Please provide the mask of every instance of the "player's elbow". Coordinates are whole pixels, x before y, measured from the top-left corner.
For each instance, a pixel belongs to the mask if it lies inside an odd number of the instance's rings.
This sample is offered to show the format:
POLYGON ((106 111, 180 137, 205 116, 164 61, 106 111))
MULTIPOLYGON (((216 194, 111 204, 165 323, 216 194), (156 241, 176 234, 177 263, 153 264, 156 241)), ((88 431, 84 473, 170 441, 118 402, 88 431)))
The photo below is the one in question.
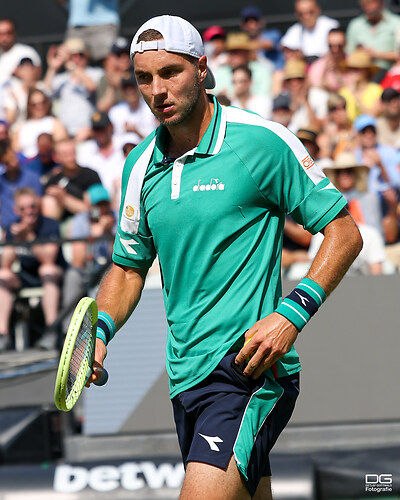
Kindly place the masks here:
POLYGON ((363 240, 359 230, 357 226, 355 224, 349 232, 348 237, 347 239, 350 251, 353 257, 353 260, 358 256, 361 251, 363 247, 363 240))

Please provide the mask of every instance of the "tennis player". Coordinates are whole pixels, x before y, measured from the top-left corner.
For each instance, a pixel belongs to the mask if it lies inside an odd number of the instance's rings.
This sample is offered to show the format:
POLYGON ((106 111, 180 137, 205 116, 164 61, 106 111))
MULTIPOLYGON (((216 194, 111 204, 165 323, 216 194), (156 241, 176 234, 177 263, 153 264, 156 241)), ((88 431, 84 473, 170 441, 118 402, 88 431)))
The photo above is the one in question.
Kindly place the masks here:
POLYGON ((300 331, 340 281, 363 245, 359 231, 345 208, 347 202, 317 167, 299 140, 283 126, 263 119, 256 114, 230 107, 222 107, 206 89, 214 88, 214 78, 208 67, 200 35, 190 23, 178 17, 161 15, 146 22, 133 37, 131 52, 139 88, 148 106, 162 124, 129 154, 121 181, 123 188, 118 231, 114 247, 112 268, 102 282, 97 299, 100 308, 96 348, 96 367, 103 364, 107 344, 133 311, 140 298, 147 271, 158 253, 162 272, 165 303, 169 328, 167 342, 167 369, 178 436, 186 471, 180 499, 271 499, 269 452, 291 416, 299 389, 299 360, 293 345, 300 331), (287 213, 312 233, 323 232, 325 238, 306 278, 282 302, 280 262, 284 221, 287 213))

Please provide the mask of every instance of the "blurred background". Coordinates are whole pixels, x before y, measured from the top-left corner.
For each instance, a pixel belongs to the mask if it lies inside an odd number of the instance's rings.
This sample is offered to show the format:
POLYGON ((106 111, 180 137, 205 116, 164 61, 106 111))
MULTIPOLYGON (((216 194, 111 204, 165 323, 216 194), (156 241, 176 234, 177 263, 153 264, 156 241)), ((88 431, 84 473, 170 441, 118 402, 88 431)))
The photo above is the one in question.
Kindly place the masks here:
MULTIPOLYGON (((0 500, 177 499, 184 474, 174 428, 165 367, 166 324, 158 262, 150 270, 140 305, 110 345, 106 365, 111 377, 105 386, 86 389, 76 407, 69 413, 58 412, 54 404, 54 384, 60 350, 73 309, 81 296, 95 296, 98 283, 110 264, 119 207, 121 174, 125 158, 158 124, 140 97, 129 56, 130 41, 137 28, 150 17, 166 13, 165 2, 140 3, 133 0, 19 0, 1 3, 0 25, 0 500)), ((374 498, 400 499, 400 428, 398 307, 400 254, 400 4, 375 0, 225 2, 190 3, 176 0, 167 12, 190 20, 202 34, 209 63, 218 81, 214 92, 221 103, 247 109, 287 126, 305 145, 313 159, 348 200, 350 212, 359 225, 365 247, 343 281, 295 343, 302 359, 301 394, 293 417, 271 454, 274 499, 323 500, 374 498)), ((286 295, 304 275, 322 240, 322 235, 312 236, 287 215, 281 271, 286 295)))

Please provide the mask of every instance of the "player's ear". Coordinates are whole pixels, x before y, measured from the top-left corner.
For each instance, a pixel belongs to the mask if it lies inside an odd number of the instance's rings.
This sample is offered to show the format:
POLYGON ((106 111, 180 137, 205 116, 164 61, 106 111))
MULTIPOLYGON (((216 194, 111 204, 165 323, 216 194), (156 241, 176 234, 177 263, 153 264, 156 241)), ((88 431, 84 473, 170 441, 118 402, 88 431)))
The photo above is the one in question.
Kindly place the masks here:
POLYGON ((203 84, 205 77, 206 79, 207 71, 207 57, 204 55, 199 58, 198 63, 200 79, 200 80, 203 84))

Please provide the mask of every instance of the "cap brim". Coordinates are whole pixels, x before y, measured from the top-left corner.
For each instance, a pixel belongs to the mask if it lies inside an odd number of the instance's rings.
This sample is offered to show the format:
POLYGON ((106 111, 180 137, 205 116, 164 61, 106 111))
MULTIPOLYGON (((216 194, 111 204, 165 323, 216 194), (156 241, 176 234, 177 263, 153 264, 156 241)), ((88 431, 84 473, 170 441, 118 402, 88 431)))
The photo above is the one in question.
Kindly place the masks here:
POLYGON ((211 89, 215 88, 216 85, 216 81, 213 73, 208 65, 207 66, 207 75, 204 81, 205 88, 207 89, 211 89))

